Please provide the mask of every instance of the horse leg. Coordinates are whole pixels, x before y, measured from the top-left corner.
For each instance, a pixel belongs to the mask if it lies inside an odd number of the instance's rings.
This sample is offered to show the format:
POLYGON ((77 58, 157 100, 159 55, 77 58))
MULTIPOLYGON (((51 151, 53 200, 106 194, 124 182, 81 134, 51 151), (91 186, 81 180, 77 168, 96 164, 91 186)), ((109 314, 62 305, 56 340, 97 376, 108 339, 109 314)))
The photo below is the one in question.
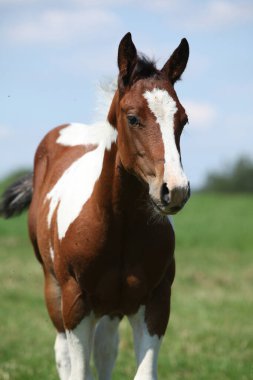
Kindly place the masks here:
POLYGON ((94 341, 94 360, 98 375, 99 380, 110 380, 111 378, 112 372, 117 355, 118 349, 119 338, 118 329, 120 318, 117 317, 111 318, 109 316, 105 316, 101 318, 96 327, 94 341))
POLYGON ((71 369, 71 365, 69 351, 67 342, 67 338, 65 333, 59 333, 58 331, 57 335, 54 348, 55 350, 55 357, 57 369, 59 376, 60 380, 68 380, 70 375, 71 369))
POLYGON ((169 272, 160 284, 153 292, 151 297, 145 306, 143 305, 140 307, 137 313, 128 317, 133 330, 135 351, 137 364, 137 372, 134 380, 157 380, 157 369, 158 355, 163 336, 165 333, 169 318, 170 310, 170 302, 171 286, 174 276, 175 267, 173 262, 169 272))
POLYGON ((44 268, 45 280, 45 298, 48 311, 51 319, 57 331, 57 334, 54 348, 55 354, 56 365, 60 380, 67 380, 69 379, 71 367, 70 366, 70 358, 68 348, 67 340, 63 323, 61 308, 61 291, 58 283, 54 276, 50 272, 46 272, 44 268))
POLYGON ((145 321, 145 316, 146 308, 143 306, 141 306, 138 311, 135 315, 129 316, 129 320, 133 330, 134 340, 134 344, 136 357, 137 367, 137 373, 133 380, 157 380, 157 365, 158 355, 161 343, 161 337, 155 335, 151 335, 148 329, 147 325, 145 321))
POLYGON ((92 347, 93 334, 95 323, 95 315, 87 309, 82 292, 77 282, 71 277, 68 281, 62 288, 62 306, 63 318, 66 331, 67 340, 71 364, 71 372, 68 380, 91 380, 93 379, 90 368, 90 355, 92 347))

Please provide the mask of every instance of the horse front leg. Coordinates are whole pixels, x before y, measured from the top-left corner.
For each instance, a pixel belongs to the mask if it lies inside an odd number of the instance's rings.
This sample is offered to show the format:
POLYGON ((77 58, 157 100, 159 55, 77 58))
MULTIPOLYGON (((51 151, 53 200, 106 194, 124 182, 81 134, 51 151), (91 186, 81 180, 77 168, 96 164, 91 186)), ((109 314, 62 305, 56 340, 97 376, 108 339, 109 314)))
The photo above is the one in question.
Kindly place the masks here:
POLYGON ((157 380, 157 367, 158 355, 162 339, 162 337, 156 334, 152 335, 149 331, 145 320, 146 308, 145 306, 141 306, 136 314, 129 317, 129 320, 133 330, 134 340, 134 344, 136 357, 137 367, 137 373, 133 380, 157 380))
POLYGON ((95 320, 93 315, 89 314, 91 315, 84 317, 82 321, 72 330, 66 330, 67 339, 70 357, 71 365, 71 374, 69 380, 92 380, 93 378, 90 369, 90 356, 91 350, 94 325, 95 320))
POLYGON ((159 350, 167 327, 170 313, 170 303, 171 287, 175 271, 175 265, 173 260, 173 264, 165 277, 159 285, 153 292, 151 297, 148 302, 140 307, 137 313, 128 317, 133 330, 135 353, 136 354, 137 370, 134 380, 158 380, 157 371, 157 367, 159 350))
POLYGON ((92 348, 93 334, 96 320, 94 315, 89 309, 88 311, 85 302, 84 297, 76 281, 72 278, 62 287, 62 306, 63 318, 66 331, 67 342, 71 365, 71 372, 68 380, 91 380, 93 379, 90 368, 90 356, 92 348))
POLYGON ((111 318, 113 317, 105 316, 104 315, 98 323, 96 327, 94 339, 94 360, 98 375, 98 380, 110 380, 112 376, 112 372, 115 362, 117 356, 119 339, 118 329, 121 318, 117 317, 111 318))
POLYGON ((71 365, 70 360, 67 340, 63 321, 61 307, 61 290, 59 284, 56 279, 54 275, 44 267, 45 283, 44 291, 46 303, 49 315, 54 325, 57 330, 57 335, 54 347, 55 351, 55 355, 56 365, 60 380, 68 380, 70 375, 71 369, 71 365))

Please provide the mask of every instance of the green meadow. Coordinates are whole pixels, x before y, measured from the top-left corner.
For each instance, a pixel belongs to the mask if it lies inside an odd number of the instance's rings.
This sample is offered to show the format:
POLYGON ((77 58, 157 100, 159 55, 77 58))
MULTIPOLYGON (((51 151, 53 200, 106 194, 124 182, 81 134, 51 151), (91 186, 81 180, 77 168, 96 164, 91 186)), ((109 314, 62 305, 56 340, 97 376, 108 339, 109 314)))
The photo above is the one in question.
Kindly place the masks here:
MULTIPOLYGON (((246 380, 253 379, 253 222, 253 195, 238 195, 195 193, 183 211, 174 218, 177 240, 176 256, 177 266, 177 273, 173 288, 171 319, 159 357, 159 379, 164 380, 191 380, 246 380)), ((0 380, 57 380, 53 349, 55 334, 44 305, 42 271, 33 254, 27 235, 26 214, 8 221, 0 220, 0 380)), ((119 354, 113 376, 114 380, 134 379, 135 367, 132 339, 128 322, 123 320, 120 331, 121 337, 119 354)))

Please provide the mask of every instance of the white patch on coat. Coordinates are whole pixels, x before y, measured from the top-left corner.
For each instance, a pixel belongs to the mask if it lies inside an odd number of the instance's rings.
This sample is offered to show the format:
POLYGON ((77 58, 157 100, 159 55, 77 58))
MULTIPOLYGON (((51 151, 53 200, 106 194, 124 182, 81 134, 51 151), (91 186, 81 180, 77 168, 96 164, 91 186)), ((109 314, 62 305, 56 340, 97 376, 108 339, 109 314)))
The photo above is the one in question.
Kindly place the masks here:
POLYGON ((69 378, 71 370, 71 366, 69 353, 67 340, 66 335, 65 333, 57 333, 57 335, 54 348, 55 352, 55 355, 56 365, 60 380, 69 380, 69 378))
POLYGON ((53 248, 52 247, 50 243, 49 246, 49 251, 52 262, 54 261, 54 257, 55 257, 53 248))
POLYGON ((174 118, 177 111, 176 103, 166 90, 155 88, 151 91, 146 91, 143 95, 146 100, 151 111, 154 115, 161 131, 164 147, 165 156, 164 157, 165 161, 164 170, 164 183, 167 183, 168 188, 172 189, 175 187, 188 187, 188 182, 187 177, 183 171, 178 150, 177 150, 174 131, 174 118))
POLYGON ((108 380, 112 379, 112 372, 117 355, 119 339, 118 328, 120 320, 118 317, 112 318, 107 316, 103 316, 97 324, 95 331, 94 342, 94 360, 99 379, 108 380))
POLYGON ((88 125, 80 124, 72 124, 62 129, 56 143, 66 146, 89 145, 97 145, 95 149, 85 154, 74 162, 64 173, 52 189, 45 198, 50 202, 48 217, 48 227, 50 228, 53 215, 57 208, 57 214, 58 236, 61 240, 65 235, 70 225, 79 215, 84 205, 88 200, 92 194, 96 182, 99 178, 102 170, 105 150, 111 148, 112 143, 116 142, 117 132, 108 122, 101 124, 88 125))
POLYGON ((73 123, 64 128, 60 130, 59 134, 60 134, 56 141, 59 144, 66 146, 91 145, 102 145, 109 150, 111 146, 112 142, 115 142, 117 137, 117 130, 111 126, 108 122, 103 122, 99 123, 93 124, 88 125, 79 123, 73 123))
POLYGON ((93 312, 90 315, 86 317, 79 323, 75 329, 71 330, 66 330, 68 345, 69 352, 71 363, 71 374, 68 380, 74 380, 83 379, 92 380, 93 378, 90 369, 90 356, 92 348, 93 334, 95 322, 95 318, 93 312))
POLYGON ((162 339, 155 335, 151 336, 148 331, 147 326, 145 320, 145 306, 141 306, 136 314, 128 317, 133 330, 134 338, 134 343, 137 365, 137 372, 133 380, 157 380, 157 367, 158 355, 162 339))

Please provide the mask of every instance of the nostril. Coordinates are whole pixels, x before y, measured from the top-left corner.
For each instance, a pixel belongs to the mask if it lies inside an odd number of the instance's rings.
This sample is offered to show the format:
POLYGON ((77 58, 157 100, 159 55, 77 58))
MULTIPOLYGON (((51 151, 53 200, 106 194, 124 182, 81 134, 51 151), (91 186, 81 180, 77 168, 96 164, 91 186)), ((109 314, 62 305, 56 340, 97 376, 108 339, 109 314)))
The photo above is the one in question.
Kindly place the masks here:
POLYGON ((166 183, 165 182, 162 186, 161 191, 161 199, 164 204, 168 205, 170 202, 170 197, 169 190, 166 183))

